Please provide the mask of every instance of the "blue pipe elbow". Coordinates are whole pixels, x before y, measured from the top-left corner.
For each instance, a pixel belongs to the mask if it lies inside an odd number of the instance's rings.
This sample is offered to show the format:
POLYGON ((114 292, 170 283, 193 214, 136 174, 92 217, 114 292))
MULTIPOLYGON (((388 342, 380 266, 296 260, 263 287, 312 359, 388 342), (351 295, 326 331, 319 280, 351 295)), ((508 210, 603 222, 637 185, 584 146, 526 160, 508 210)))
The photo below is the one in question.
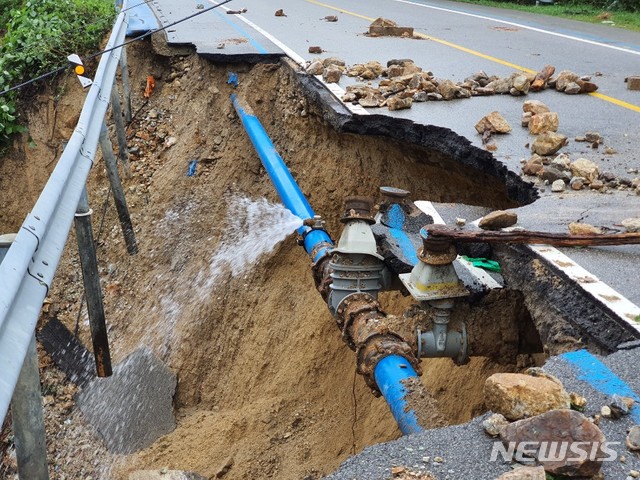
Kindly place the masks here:
MULTIPOLYGON (((315 214, 311 206, 302 192, 258 119, 248 107, 242 105, 236 94, 231 94, 231 100, 254 147, 259 156, 264 167, 285 207, 301 219, 313 218, 315 214)), ((296 231, 304 237, 304 247, 307 253, 311 254, 315 246, 322 242, 333 244, 327 232, 323 230, 313 230, 309 227, 303 226, 296 231)), ((315 262, 325 254, 328 249, 321 249, 314 256, 313 261, 315 262)))
POLYGON ((391 410, 392 414, 404 435, 421 432, 422 428, 419 424, 415 411, 408 408, 406 397, 408 392, 402 383, 403 380, 413 377, 419 378, 417 374, 409 362, 401 356, 397 355, 391 355, 380 360, 376 366, 374 373, 375 380, 378 387, 389 406, 391 410))

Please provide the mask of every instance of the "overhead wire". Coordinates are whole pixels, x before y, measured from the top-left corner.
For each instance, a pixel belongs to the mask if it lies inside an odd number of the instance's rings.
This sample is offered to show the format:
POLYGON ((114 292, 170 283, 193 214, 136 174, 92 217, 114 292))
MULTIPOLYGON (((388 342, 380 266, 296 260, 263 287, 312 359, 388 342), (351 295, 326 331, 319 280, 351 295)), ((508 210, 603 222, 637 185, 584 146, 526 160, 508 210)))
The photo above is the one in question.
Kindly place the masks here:
MULTIPOLYGON (((225 0, 212 6, 198 11, 188 16, 182 18, 176 21, 153 30, 151 30, 124 42, 120 44, 104 50, 99 51, 83 58, 89 60, 96 58, 102 55, 123 47, 130 44, 148 37, 153 34, 174 26, 226 4, 234 0, 225 0)), ((26 81, 0 92, 0 96, 2 96, 19 89, 39 81, 57 74, 69 68, 68 64, 65 65, 52 70, 32 79, 26 81)))

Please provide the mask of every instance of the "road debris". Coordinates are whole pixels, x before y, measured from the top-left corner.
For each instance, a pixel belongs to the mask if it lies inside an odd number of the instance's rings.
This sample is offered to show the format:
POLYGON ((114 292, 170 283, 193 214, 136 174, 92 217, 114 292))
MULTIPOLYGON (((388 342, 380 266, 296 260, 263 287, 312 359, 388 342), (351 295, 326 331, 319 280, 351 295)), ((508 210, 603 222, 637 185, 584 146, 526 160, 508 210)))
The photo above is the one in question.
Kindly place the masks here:
POLYGON ((587 223, 572 222, 568 226, 568 230, 571 235, 599 235, 603 233, 602 229, 587 223))
POLYGON ((502 430, 500 436, 504 444, 508 444, 513 441, 517 449, 523 447, 525 441, 532 447, 528 450, 535 457, 547 473, 554 475, 579 476, 590 477, 597 474, 601 469, 604 453, 599 446, 606 440, 603 432, 585 416, 577 411, 563 409, 549 411, 531 418, 520 420, 509 425, 502 430), (578 441, 586 451, 591 452, 593 448, 598 454, 594 456, 588 455, 581 457, 559 457, 546 455, 547 442, 557 442, 559 441, 568 442, 570 451, 579 446, 578 441))
POLYGON ((640 76, 632 76, 625 78, 625 80, 624 80, 627 84, 628 91, 629 90, 633 90, 637 91, 640 90, 640 76))
POLYGON ((328 15, 330 16, 326 16, 322 19, 320 20, 324 20, 328 22, 336 22, 338 21, 338 17, 335 15, 328 15))
POLYGON ((319 46, 310 46, 308 50, 309 53, 314 54, 321 54, 323 53, 323 49, 319 46))
POLYGON ((155 81, 153 76, 149 75, 150 76, 147 76, 145 89, 143 94, 144 98, 150 98, 151 95, 155 86, 155 81))
POLYGON ((499 133, 503 134, 508 133, 512 130, 511 127, 501 114, 497 111, 493 111, 484 117, 476 123, 475 128, 478 133, 482 135, 486 132, 493 133, 499 133))
POLYGON ((543 69, 536 74, 532 82, 530 88, 533 91, 539 91, 546 88, 548 82, 550 78, 555 72, 555 67, 550 65, 546 65, 543 69))
POLYGON ((626 439, 626 445, 629 450, 634 451, 640 451, 640 425, 634 425, 630 429, 626 439))
POLYGON ((275 16, 278 17, 287 17, 287 15, 285 14, 283 9, 279 9, 275 12, 275 16))
POLYGON ((414 27, 401 27, 395 22, 391 20, 379 17, 370 24, 368 32, 368 36, 390 36, 413 37, 414 31, 414 27))
POLYGON ((240 14, 244 13, 248 11, 246 8, 243 8, 239 10, 227 10, 226 14, 240 14))
POLYGON ((558 152, 567 142, 567 136, 553 132, 544 132, 536 137, 532 145, 532 151, 542 156, 552 155, 558 152))
POLYGON ((544 480, 547 478, 545 472, 544 467, 540 466, 535 467, 529 466, 520 466, 522 467, 517 467, 513 470, 505 473, 499 476, 496 480, 544 480))
POLYGON ((622 221, 621 224, 625 229, 627 231, 625 232, 634 233, 640 232, 640 218, 629 218, 622 221))
POLYGON ((502 429, 510 423, 503 415, 498 413, 494 413, 489 417, 482 422, 483 428, 488 435, 493 437, 497 437, 502 429))
POLYGON ((502 210, 497 210, 488 214, 481 218, 478 225, 481 229, 488 230, 497 230, 510 227, 517 223, 518 218, 516 213, 502 210))

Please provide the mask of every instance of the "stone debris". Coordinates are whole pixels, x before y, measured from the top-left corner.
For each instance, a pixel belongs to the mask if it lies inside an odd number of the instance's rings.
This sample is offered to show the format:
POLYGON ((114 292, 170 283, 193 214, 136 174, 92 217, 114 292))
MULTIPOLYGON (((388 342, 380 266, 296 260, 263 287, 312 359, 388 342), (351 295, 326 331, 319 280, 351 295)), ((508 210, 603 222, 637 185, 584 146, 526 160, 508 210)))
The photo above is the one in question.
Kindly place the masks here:
POLYGON ((640 232, 640 218, 629 218, 622 221, 621 224, 625 229, 626 232, 631 233, 636 233, 640 232))
POLYGON ((312 75, 320 75, 322 74, 324 70, 324 66, 322 61, 317 60, 317 61, 312 62, 306 69, 307 73, 308 73, 312 75))
POLYGON ((551 191, 555 193, 559 193, 564 191, 565 189, 565 184, 563 180, 559 179, 555 181, 554 181, 551 186, 551 191))
MULTIPOLYGON (((308 50, 309 53, 314 54, 320 54, 324 51, 323 50, 320 46, 310 46, 308 50)), ((308 72, 308 69, 307 70, 308 72)))
POLYGON ((496 230, 509 227, 515 225, 517 222, 518 218, 516 213, 502 210, 497 210, 485 215, 479 222, 479 227, 486 230, 496 230))
POLYGON ((509 424, 509 422, 502 414, 496 413, 486 419, 482 422, 482 426, 487 434, 493 437, 497 437, 505 426, 509 424))
POLYGON ((387 106, 391 112, 392 111, 411 108, 412 104, 412 98, 410 97, 405 98, 401 98, 397 96, 393 96, 387 100, 387 106))
POLYGON ((538 114, 533 115, 528 123, 528 126, 530 133, 535 135, 546 132, 555 132, 558 130, 559 122, 559 118, 557 113, 553 112, 543 112, 538 114))
POLYGON ((588 235, 601 234, 603 233, 601 228, 593 226, 592 224, 573 222, 568 225, 569 234, 574 235, 588 235))
POLYGON ((401 27, 395 22, 391 20, 379 17, 370 24, 368 32, 369 36, 392 36, 413 37, 414 31, 413 27, 401 27))
POLYGON ((322 19, 328 22, 336 22, 338 21, 338 17, 335 15, 328 15, 330 16, 326 16, 322 19))
POLYGON ((504 118, 498 111, 494 111, 489 114, 483 117, 475 126, 476 131, 481 135, 486 132, 495 133, 507 133, 511 131, 511 127, 504 118))
POLYGON ((341 68, 335 65, 330 65, 325 67, 322 73, 323 79, 326 83, 338 83, 341 77, 343 72, 341 68))
POLYGON ((541 466, 534 467, 530 466, 522 466, 515 468, 511 471, 505 473, 499 476, 496 480, 545 480, 546 476, 544 468, 541 466))
POLYGON ((547 378, 515 373, 497 373, 487 379, 484 386, 484 394, 485 404, 489 410, 501 414, 509 420, 517 420, 557 409, 568 409, 570 405, 570 397, 561 384, 547 378))
POLYGON ((636 90, 636 91, 640 90, 640 76, 632 76, 625 78, 625 80, 624 80, 627 84, 627 88, 630 90, 636 90))
POLYGON ((278 17, 284 17, 288 16, 284 13, 283 9, 279 9, 275 12, 275 16, 278 17))
POLYGON ((410 470, 406 467, 400 466, 395 466, 391 468, 392 478, 398 480, 436 480, 438 479, 429 472, 415 472, 410 470))
POLYGON ((633 425, 630 429, 628 434, 626 438, 626 445, 629 450, 634 451, 640 451, 640 425, 633 425))
POLYGON ((532 145, 533 152, 543 156, 555 154, 567 143, 567 136, 553 132, 544 132, 536 137, 532 145))
POLYGON ((571 189, 576 191, 581 190, 583 189, 586 182, 586 181, 587 180, 582 177, 574 177, 576 176, 572 177, 569 183, 571 189))
POLYGON ((596 91, 599 88, 594 83, 581 79, 579 75, 573 72, 566 70, 560 72, 556 78, 549 80, 549 86, 553 86, 558 91, 569 94, 588 93, 596 91))
POLYGON ((629 397, 619 396, 621 395, 614 394, 611 399, 609 406, 611 413, 612 418, 620 418, 625 415, 628 415, 634 403, 633 399, 629 397))
POLYGON ((531 113, 532 115, 536 115, 550 112, 549 107, 542 102, 538 100, 528 100, 523 103, 523 111, 526 113, 531 113))
POLYGON ((515 441, 516 449, 520 446, 528 452, 537 460, 547 473, 554 475, 577 476, 591 477, 599 473, 605 454, 602 449, 601 445, 606 439, 601 430, 582 414, 576 411, 567 409, 557 409, 529 418, 517 421, 505 427, 501 432, 500 437, 505 445, 515 441), (564 441, 568 443, 566 452, 572 452, 579 448, 589 453, 588 455, 558 454, 558 449, 550 456, 549 446, 559 441, 564 441), (596 455, 590 455, 592 448, 596 455))
POLYGON ((578 411, 583 413, 586 408, 587 402, 586 398, 574 392, 570 392, 570 409, 578 411))
POLYGON ((599 169, 597 165, 593 162, 584 158, 580 158, 572 162, 570 166, 571 172, 574 176, 584 178, 589 184, 598 179, 599 175, 599 169))

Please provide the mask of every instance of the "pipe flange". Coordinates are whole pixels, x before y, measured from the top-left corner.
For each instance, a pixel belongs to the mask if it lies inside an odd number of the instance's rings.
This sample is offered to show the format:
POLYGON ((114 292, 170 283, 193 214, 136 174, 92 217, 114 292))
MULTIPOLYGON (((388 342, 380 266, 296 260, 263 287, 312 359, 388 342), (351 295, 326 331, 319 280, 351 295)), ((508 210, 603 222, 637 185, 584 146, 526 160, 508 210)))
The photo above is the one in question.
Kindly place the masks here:
POLYGON ((349 295, 342 300, 338 306, 335 316, 336 322, 342 333, 343 339, 352 350, 356 350, 356 345, 348 332, 357 316, 369 312, 377 312, 384 315, 377 300, 367 293, 358 292, 349 295))
POLYGON ((435 251, 421 247, 418 251, 418 257, 420 261, 426 264, 435 266, 440 265, 447 265, 452 263, 457 257, 457 251, 454 245, 451 243, 445 251, 435 251))
POLYGON ((422 373, 419 361, 415 356, 412 348, 407 344, 405 340, 392 332, 385 334, 375 334, 368 338, 365 344, 357 349, 357 373, 363 375, 366 383, 370 388, 375 396, 380 396, 380 392, 375 379, 375 368, 380 361, 388 356, 395 355, 403 356, 420 377, 422 373))

